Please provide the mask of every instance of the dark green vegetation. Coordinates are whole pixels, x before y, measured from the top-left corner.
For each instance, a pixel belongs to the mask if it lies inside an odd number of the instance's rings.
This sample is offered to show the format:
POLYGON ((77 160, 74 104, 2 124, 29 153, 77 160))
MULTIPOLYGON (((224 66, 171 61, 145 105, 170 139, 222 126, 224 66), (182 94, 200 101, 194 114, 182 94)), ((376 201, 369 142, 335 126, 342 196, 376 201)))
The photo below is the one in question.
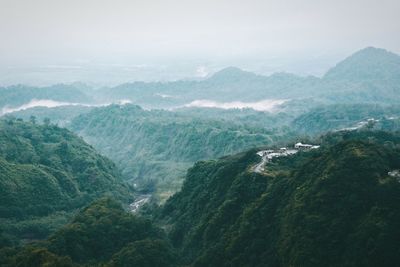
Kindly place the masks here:
POLYGON ((126 266, 141 266, 145 267, 162 266, 166 267, 175 265, 176 258, 162 231, 151 224, 148 220, 128 214, 118 203, 108 198, 104 198, 97 201, 85 208, 69 223, 50 236, 46 241, 34 243, 21 248, 3 248, 0 252, 0 266, 22 266, 26 267, 41 266, 126 266))
MULTIPOLYGON (((164 198, 179 188, 185 172, 196 160, 215 158, 245 150, 257 146, 269 144, 282 139, 285 133, 246 125, 246 118, 235 123, 233 119, 227 121, 220 119, 204 119, 199 116, 188 115, 183 112, 171 112, 159 110, 146 111, 137 106, 131 105, 119 106, 115 105, 104 108, 97 108, 88 113, 75 118, 70 126, 73 131, 77 133, 101 152, 114 160, 126 178, 132 180, 145 190, 152 190, 155 185, 164 198)), ((265 117, 266 122, 269 117, 265 117)))
POLYGON ((400 261, 400 238, 400 184, 398 178, 389 176, 388 171, 400 168, 400 136, 381 132, 356 132, 338 133, 326 136, 321 140, 323 148, 310 152, 304 152, 288 158, 282 158, 269 165, 264 175, 249 172, 249 167, 258 160, 252 151, 216 161, 200 162, 191 169, 181 191, 168 200, 157 217, 166 225, 172 242, 180 252, 184 261, 188 264, 196 266, 394 266, 400 261))
POLYGON ((320 140, 322 148, 285 158, 280 158, 269 164, 266 172, 262 174, 253 173, 250 168, 260 160, 254 150, 217 160, 197 162, 189 171, 182 190, 167 201, 165 205, 153 211, 154 220, 167 231, 169 239, 147 219, 128 214, 119 204, 107 198, 99 200, 86 207, 67 224, 44 241, 34 243, 18 248, 9 246, 6 239, 2 238, 1 263, 5 266, 109 266, 311 266, 393 266, 399 261, 400 237, 400 187, 399 178, 389 176, 387 172, 400 168, 400 135, 376 131, 361 131, 357 132, 343 132, 326 135, 320 140))
MULTIPOLYGON (((388 130, 396 130, 400 129, 399 119, 400 115, 400 109, 398 105, 361 104, 321 105, 308 111, 292 112, 285 111, 274 114, 246 109, 240 110, 198 109, 181 109, 174 111, 157 110, 147 111, 135 105, 112 106, 97 108, 60 107, 52 109, 42 108, 37 108, 16 113, 15 117, 29 118, 29 114, 34 114, 39 122, 47 118, 65 125, 82 137, 99 151, 113 160, 122 172, 125 179, 135 183, 140 191, 149 192, 155 191, 160 201, 164 200, 174 192, 179 189, 186 171, 195 161, 214 158, 239 152, 257 146, 272 144, 283 143, 298 137, 315 136, 328 131, 350 128, 369 128, 388 130), (372 118, 380 121, 368 123, 372 118), (302 115, 295 117, 296 112, 302 115)), ((287 108, 298 110, 299 106, 294 107, 287 108)))
MULTIPOLYGON (((65 94, 65 101, 101 103, 126 99, 144 107, 157 108, 158 110, 144 110, 132 105, 95 108, 76 106, 60 107, 51 109, 39 107, 11 114, 17 117, 27 119, 33 114, 41 121, 48 117, 52 122, 68 128, 80 135, 100 152, 115 162, 125 178, 137 184, 140 191, 155 191, 164 200, 179 188, 186 169, 197 160, 210 159, 242 151, 252 147, 290 140, 294 136, 315 136, 327 131, 358 127, 359 123, 372 118, 380 120, 380 124, 375 126, 381 129, 394 130, 398 128, 399 107, 394 105, 400 100, 400 57, 383 49, 367 48, 352 55, 327 72, 323 78, 297 76, 283 73, 266 76, 258 75, 231 67, 223 70, 206 79, 199 81, 182 81, 162 83, 148 83, 140 82, 125 84, 112 88, 91 89, 78 84, 69 86, 59 85, 52 89, 60 92, 60 99, 65 94), (266 99, 287 99, 275 113, 261 112, 248 109, 240 110, 224 110, 213 108, 182 108, 185 104, 202 99, 206 99, 223 102, 234 101, 256 102, 266 99), (174 111, 160 110, 159 109, 175 107, 174 111), (77 101, 72 95, 83 100, 77 101)), ((30 94, 31 90, 20 89, 12 96, 17 99, 20 94, 24 95, 23 99, 35 97, 30 94)), ((50 88, 42 88, 37 92, 46 91, 50 88)))
MULTIPOLYGON (((393 266, 399 261, 400 242, 400 177, 389 176, 388 172, 400 169, 400 134, 367 130, 346 131, 329 134, 316 141, 322 144, 320 149, 302 152, 290 157, 279 158, 269 163, 264 173, 254 173, 252 167, 260 160, 253 150, 215 160, 200 161, 189 170, 182 189, 160 207, 148 208, 146 218, 129 214, 116 202, 107 197, 98 200, 83 209, 67 223, 43 241, 35 242, 19 247, 13 247, 6 235, 0 235, 0 264, 7 266, 393 266)), ((15 121, 25 127, 39 127, 15 121)))
POLYGON ((72 211, 103 195, 111 195, 127 202, 130 197, 130 188, 123 182, 119 172, 111 161, 100 155, 80 138, 69 131, 50 124, 36 125, 33 118, 31 123, 17 120, 0 120, 0 222, 4 232, 18 239, 28 239, 43 238, 50 232, 67 221, 72 211))
MULTIPOLYGON (((85 110, 83 115, 68 119, 73 121, 66 126, 82 137, 102 153, 112 159, 122 171, 124 178, 137 184, 139 190, 150 192, 156 190, 159 197, 164 200, 179 188, 185 172, 195 161, 214 158, 239 152, 257 146, 287 142, 298 136, 315 136, 328 131, 339 130, 346 128, 360 128, 371 127, 375 129, 394 130, 399 129, 400 109, 398 105, 364 104, 343 104, 318 106, 296 117, 294 112, 283 111, 275 114, 250 110, 188 109, 179 109, 175 111, 156 110, 146 111, 137 106, 129 105, 104 107, 85 110), (373 118, 380 121, 368 124, 368 120, 373 118)), ((44 113, 39 113, 39 108, 30 113, 38 116, 38 121, 50 116, 53 109, 41 109, 44 113)), ((30 114, 28 110, 14 115, 25 118, 30 114)), ((56 115, 64 108, 54 109, 56 115)), ((298 107, 287 107, 293 110, 298 107)))
POLYGON ((38 108, 11 114, 31 122, 24 122, 9 116, 0 123, 0 265, 11 266, 355 266, 396 266, 400 260, 400 178, 396 171, 400 169, 400 135, 376 130, 398 131, 400 127, 400 109, 398 105, 400 89, 400 57, 381 49, 367 48, 351 56, 332 69, 322 78, 277 74, 266 77, 232 68, 226 69, 205 80, 162 83, 135 83, 91 91, 81 86, 63 87, 54 98, 46 88, 35 89, 4 89, 4 104, 19 105, 36 98, 75 102, 101 102, 126 98, 145 107, 177 107, 202 98, 220 101, 257 101, 274 98, 290 99, 274 113, 260 112, 248 109, 234 110, 183 108, 168 110, 146 110, 134 105, 115 105, 99 108, 78 107, 38 108), (276 146, 300 140, 320 144, 322 148, 272 160, 263 173, 253 173, 253 168, 260 160, 254 147, 276 146), (189 169, 182 189, 159 208, 153 201, 134 216, 123 209, 131 198, 131 191, 122 179, 137 183, 139 192, 156 194, 161 201, 179 189, 185 170, 198 160, 202 160, 189 169), (51 123, 58 123, 81 135, 83 139, 51 123), (116 165, 96 152, 93 147, 115 161, 116 165), (252 150, 231 156, 225 156, 248 149, 252 150), (119 200, 122 206, 109 197, 119 200))

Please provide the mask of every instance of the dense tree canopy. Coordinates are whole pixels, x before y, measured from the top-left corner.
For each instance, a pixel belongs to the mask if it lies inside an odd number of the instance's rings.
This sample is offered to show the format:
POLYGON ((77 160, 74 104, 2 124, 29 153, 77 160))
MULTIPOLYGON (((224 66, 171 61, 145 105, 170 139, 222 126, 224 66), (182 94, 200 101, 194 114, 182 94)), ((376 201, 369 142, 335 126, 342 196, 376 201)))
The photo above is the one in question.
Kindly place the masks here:
POLYGON ((304 152, 288 158, 282 158, 269 164, 264 175, 249 172, 248 167, 253 153, 227 158, 217 162, 200 163, 190 170, 182 190, 169 200, 161 210, 159 220, 169 225, 169 235, 174 245, 180 250, 185 261, 197 266, 392 266, 399 260, 400 239, 400 209, 397 204, 400 199, 400 185, 398 179, 388 175, 388 171, 400 168, 400 141, 398 136, 380 132, 364 132, 362 133, 337 133, 322 139, 323 147, 316 151, 304 152), (388 141, 392 142, 391 146, 386 145, 388 141))
MULTIPOLYGON (((130 199, 130 187, 124 183, 119 172, 111 161, 100 155, 90 146, 81 139, 69 131, 52 125, 41 125, 13 120, 0 120, 0 220, 4 220, 3 226, 15 233, 22 231, 27 234, 26 238, 38 238, 48 231, 39 229, 46 221, 39 222, 41 218, 46 217, 50 220, 56 222, 67 215, 66 213, 82 206, 101 195, 112 195, 126 202, 130 199), (12 223, 15 219, 19 220, 18 227, 12 223), (32 222, 28 225, 24 225, 23 219, 32 222)), ((62 219, 58 222, 66 221, 62 219)))
POLYGON ((92 203, 75 216, 73 220, 56 232, 47 240, 43 242, 39 242, 20 248, 3 248, 0 252, 2 266, 75 266, 154 266, 175 266, 176 257, 162 230, 156 227, 148 220, 133 215, 126 212, 119 203, 109 198, 102 198, 92 203))
POLYGON ((226 155, 239 152, 252 147, 268 144, 281 139, 287 133, 274 130, 268 130, 262 127, 255 127, 244 124, 237 123, 232 120, 227 121, 220 119, 201 118, 200 116, 188 116, 182 113, 159 110, 146 111, 137 106, 131 105, 118 106, 114 105, 104 108, 97 108, 88 113, 74 119, 70 128, 84 138, 96 148, 116 162, 127 179, 132 179, 140 186, 146 185, 149 180, 154 180, 160 192, 176 191, 179 187, 187 169, 197 160, 217 158, 226 155))

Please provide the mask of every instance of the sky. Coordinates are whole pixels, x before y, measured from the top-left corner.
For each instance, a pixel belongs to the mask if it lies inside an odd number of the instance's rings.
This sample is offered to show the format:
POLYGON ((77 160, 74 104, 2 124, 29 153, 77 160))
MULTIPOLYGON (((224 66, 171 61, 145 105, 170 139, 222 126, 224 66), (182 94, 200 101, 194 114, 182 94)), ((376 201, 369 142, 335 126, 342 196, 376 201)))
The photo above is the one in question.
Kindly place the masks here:
POLYGON ((203 0, 199 1, 187 0, 19 0, 0 0, 0 84, 7 85, 16 83, 41 84, 81 81, 97 84, 114 84, 136 80, 171 80, 206 76, 224 67, 235 66, 262 74, 284 71, 305 75, 321 75, 340 60, 358 50, 368 46, 380 47, 400 54, 400 0, 394 0, 203 0))

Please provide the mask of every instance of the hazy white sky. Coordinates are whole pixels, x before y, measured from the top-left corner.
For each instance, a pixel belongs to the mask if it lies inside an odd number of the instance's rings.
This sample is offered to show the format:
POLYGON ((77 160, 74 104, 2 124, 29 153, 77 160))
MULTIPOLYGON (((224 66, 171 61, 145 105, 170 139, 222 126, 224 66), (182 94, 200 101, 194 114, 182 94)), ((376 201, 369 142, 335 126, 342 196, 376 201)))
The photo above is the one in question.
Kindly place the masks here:
MULTIPOLYGON (((400 0, 203 0, 199 1, 181 0, 0 0, 0 75, 0 83, 15 82, 19 77, 23 83, 36 78, 35 73, 57 73, 58 77, 64 74, 74 80, 80 79, 79 75, 74 77, 73 73, 87 73, 87 80, 96 80, 96 73, 121 70, 139 79, 141 72, 144 79, 168 71, 175 64, 183 76, 191 74, 184 71, 190 68, 194 75, 203 73, 227 64, 262 72, 281 70, 286 67, 288 71, 312 73, 340 58, 366 46, 382 47, 400 54, 400 0)), ((51 83, 56 78, 49 78, 51 83)))

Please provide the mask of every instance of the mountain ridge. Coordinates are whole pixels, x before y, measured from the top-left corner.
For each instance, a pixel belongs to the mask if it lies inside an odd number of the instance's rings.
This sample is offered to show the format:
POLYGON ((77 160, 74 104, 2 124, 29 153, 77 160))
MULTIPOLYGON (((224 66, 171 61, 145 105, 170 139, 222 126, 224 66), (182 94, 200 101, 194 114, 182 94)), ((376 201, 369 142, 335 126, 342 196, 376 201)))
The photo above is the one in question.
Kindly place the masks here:
POLYGON ((190 266, 377 266, 392 266, 399 258, 397 251, 399 247, 397 240, 400 236, 400 210, 397 204, 400 193, 400 186, 397 179, 388 175, 388 171, 400 167, 400 150, 386 146, 384 142, 392 142, 399 145, 399 136, 382 132, 370 132, 350 133, 333 133, 323 138, 321 148, 313 151, 300 153, 268 163, 267 170, 264 174, 253 173, 249 167, 256 162, 255 150, 218 161, 199 163, 188 172, 187 179, 181 191, 168 200, 158 215, 160 221, 168 226, 170 239, 183 256, 184 262, 190 266))
POLYGON ((400 79, 400 56, 385 49, 372 47, 368 47, 358 51, 336 64, 336 66, 332 68, 324 75, 324 79, 331 79, 353 81, 351 80, 362 81, 370 81, 378 79, 400 79), (385 73, 383 70, 384 67, 385 73))
POLYGON ((113 162, 98 153, 80 138, 68 130, 49 124, 41 125, 31 122, 25 122, 13 119, 2 119, 0 123, 0 218, 2 222, 1 228, 9 234, 14 236, 17 241, 23 238, 31 239, 44 237, 61 222, 67 219, 72 212, 101 196, 110 195, 126 203, 132 198, 132 188, 123 181, 119 172, 113 162))

